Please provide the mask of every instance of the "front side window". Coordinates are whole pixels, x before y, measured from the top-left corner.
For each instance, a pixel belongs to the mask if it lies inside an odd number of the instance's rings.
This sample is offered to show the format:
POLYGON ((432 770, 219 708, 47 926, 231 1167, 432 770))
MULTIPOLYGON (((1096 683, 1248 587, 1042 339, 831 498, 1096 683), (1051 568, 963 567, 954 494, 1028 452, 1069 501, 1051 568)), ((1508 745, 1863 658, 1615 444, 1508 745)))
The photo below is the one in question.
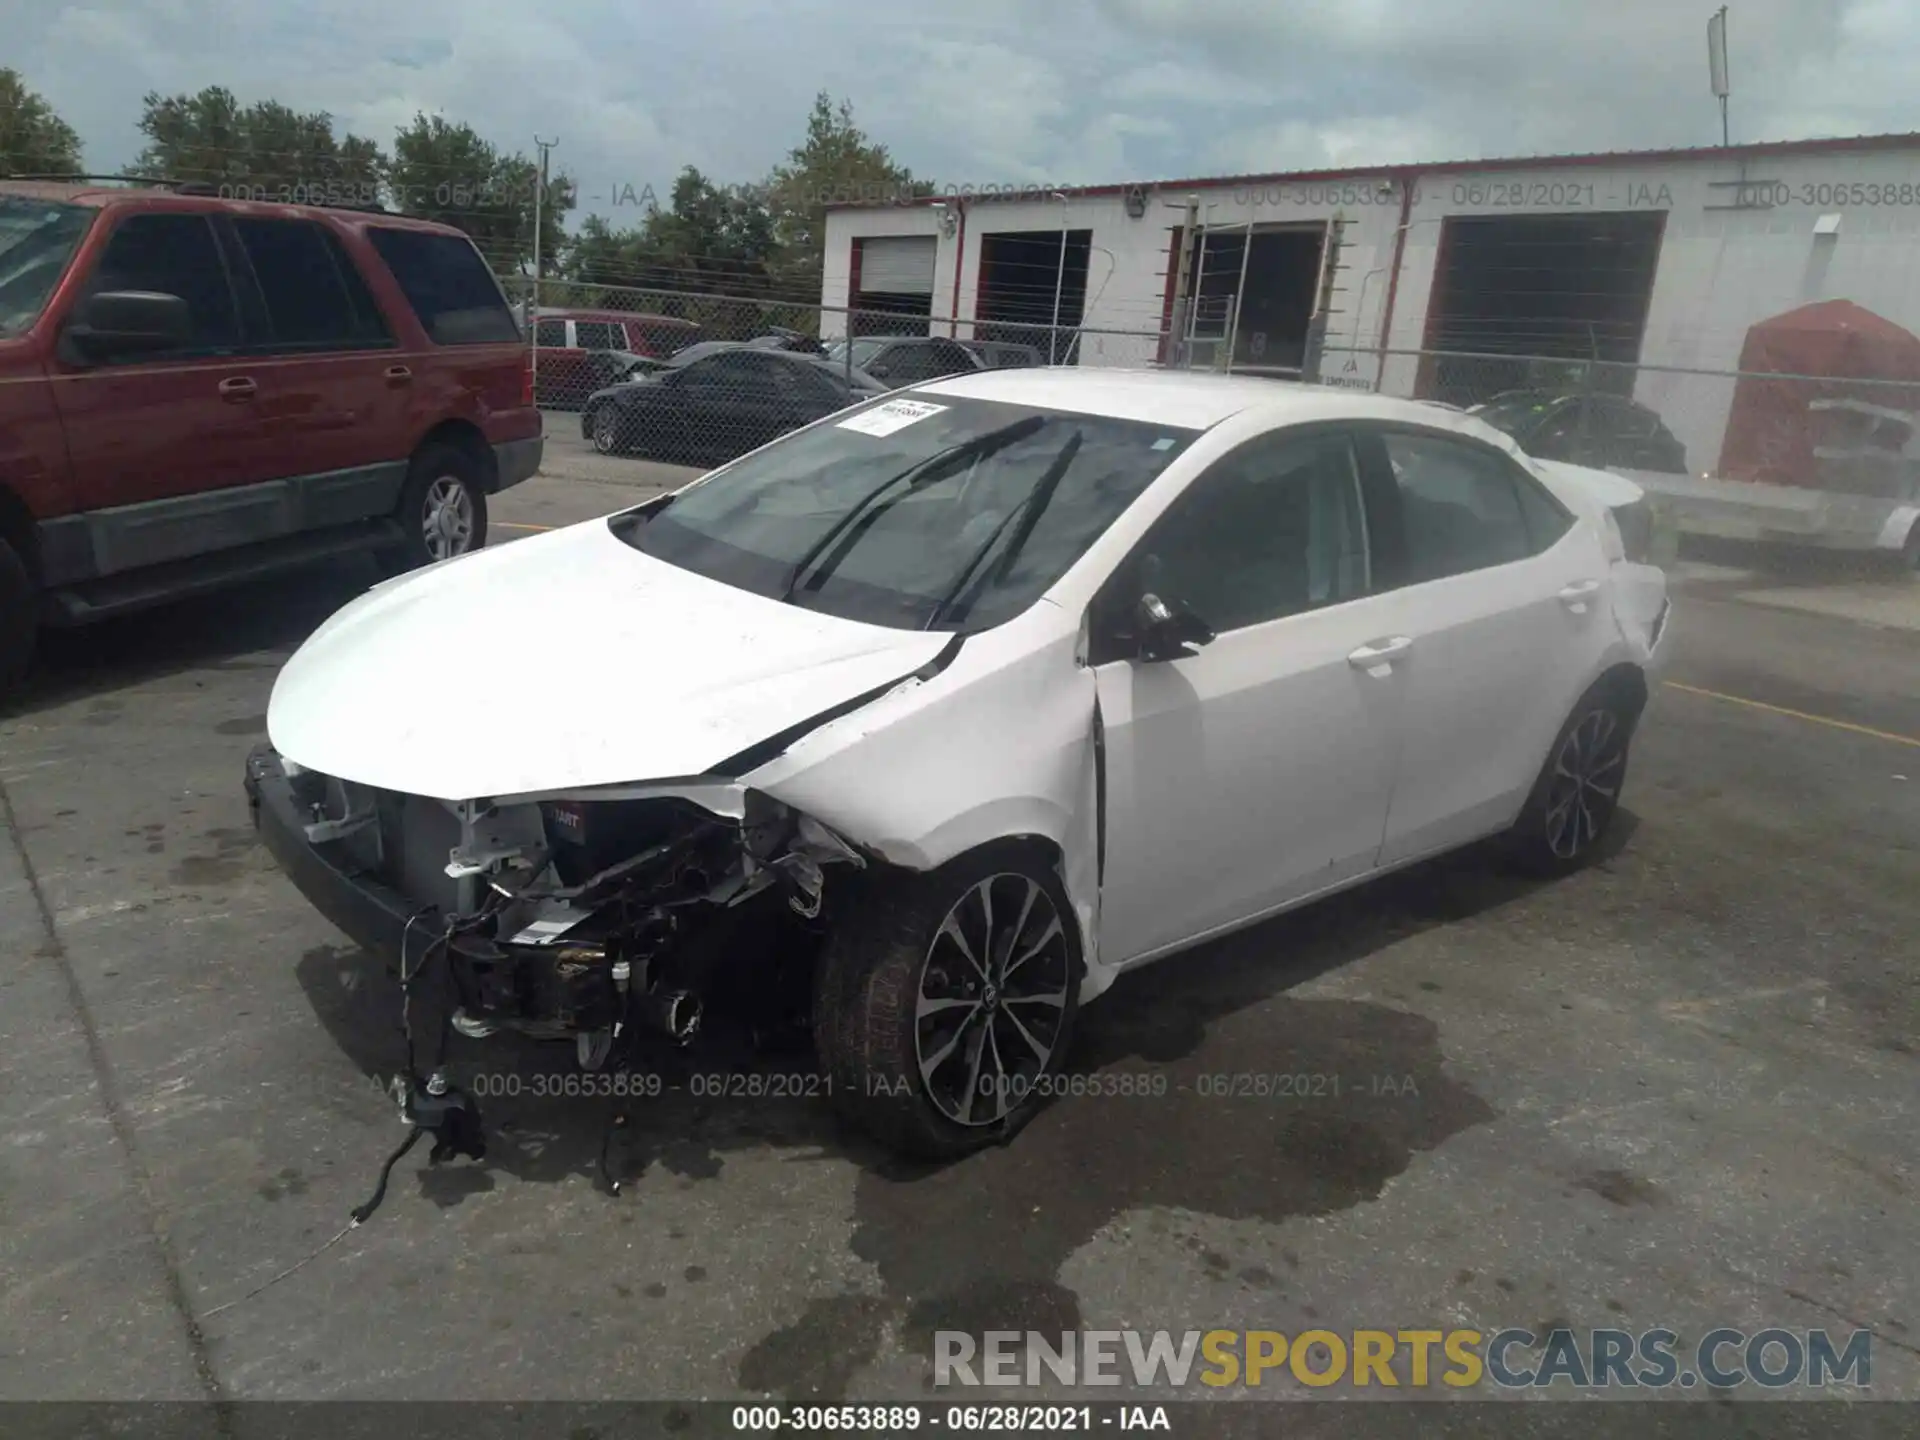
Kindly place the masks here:
POLYGON ((1221 460, 1195 481, 1159 521, 1103 590, 1095 621, 1101 633, 1126 634, 1139 599, 1149 593, 1193 611, 1217 633, 1227 633, 1353 599, 1369 592, 1368 551, 1359 470, 1351 439, 1341 432, 1316 435, 1263 437, 1221 460))
POLYGON ((1529 523, 1530 500, 1537 500, 1559 519, 1562 532, 1568 517, 1543 494, 1523 498, 1522 487, 1530 485, 1502 454, 1469 441, 1390 431, 1383 438, 1401 500, 1409 583, 1420 583, 1522 560, 1536 552, 1539 522, 1529 523))
POLYGON ((866 623, 906 629, 981 630, 1013 618, 1042 595, 1193 440, 1195 431, 1000 403, 942 397, 938 403, 893 399, 870 403, 844 417, 801 430, 681 491, 651 517, 632 511, 611 521, 620 539, 649 555, 746 590, 866 623))
MULTIPOLYGON (((219 353, 236 349, 240 341, 238 310, 230 278, 208 219, 200 214, 136 214, 119 223, 111 236, 87 287, 88 295, 125 291, 148 291, 176 296, 187 302, 191 339, 180 354, 219 353)), ((162 358, 150 352, 138 357, 143 360, 162 358)))
POLYGON ((92 208, 32 200, 14 196, 0 196, 0 337, 21 335, 38 319, 97 213, 92 208))

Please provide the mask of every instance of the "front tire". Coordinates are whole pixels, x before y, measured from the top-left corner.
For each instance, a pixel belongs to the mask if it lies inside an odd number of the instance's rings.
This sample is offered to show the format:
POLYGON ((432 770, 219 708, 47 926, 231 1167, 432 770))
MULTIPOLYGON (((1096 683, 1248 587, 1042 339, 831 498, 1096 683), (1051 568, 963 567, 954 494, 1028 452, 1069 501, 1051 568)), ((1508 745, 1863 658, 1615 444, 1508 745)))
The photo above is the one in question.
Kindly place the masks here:
POLYGON ((618 455, 630 448, 628 428, 615 405, 603 404, 594 409, 590 417, 590 435, 595 450, 602 455, 618 455))
POLYGON ((1508 858, 1522 872, 1543 878, 1558 878, 1584 867, 1600 852, 1617 814, 1637 712, 1625 704, 1617 689, 1602 688, 1585 696, 1561 729, 1521 814, 1506 837, 1508 858))
POLYGON ((435 442, 422 447, 414 457, 395 514, 405 534, 400 546, 389 558, 389 568, 396 574, 462 555, 485 546, 487 528, 487 499, 482 466, 470 452, 456 446, 435 442))
POLYGON ((890 874, 874 879, 828 940, 813 1003, 816 1045, 841 1114, 887 1146, 914 1159, 942 1162, 1012 1137, 1044 1106, 1070 1044, 1083 971, 1076 920, 1054 866, 1031 852, 995 848, 966 856, 930 874, 890 874))

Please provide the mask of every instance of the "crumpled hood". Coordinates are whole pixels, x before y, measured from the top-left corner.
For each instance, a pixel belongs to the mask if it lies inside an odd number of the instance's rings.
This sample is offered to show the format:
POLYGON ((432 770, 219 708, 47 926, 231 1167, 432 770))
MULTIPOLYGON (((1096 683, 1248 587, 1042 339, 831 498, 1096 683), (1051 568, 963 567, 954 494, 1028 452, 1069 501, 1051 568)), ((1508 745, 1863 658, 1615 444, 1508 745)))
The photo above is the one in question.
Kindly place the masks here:
POLYGON ((449 561, 377 587, 337 612, 290 659, 276 680, 267 715, 268 739, 284 757, 303 767, 371 786, 454 801, 692 776, 791 726, 908 675, 940 654, 949 635, 862 625, 761 597, 660 562, 625 545, 600 519, 449 561))

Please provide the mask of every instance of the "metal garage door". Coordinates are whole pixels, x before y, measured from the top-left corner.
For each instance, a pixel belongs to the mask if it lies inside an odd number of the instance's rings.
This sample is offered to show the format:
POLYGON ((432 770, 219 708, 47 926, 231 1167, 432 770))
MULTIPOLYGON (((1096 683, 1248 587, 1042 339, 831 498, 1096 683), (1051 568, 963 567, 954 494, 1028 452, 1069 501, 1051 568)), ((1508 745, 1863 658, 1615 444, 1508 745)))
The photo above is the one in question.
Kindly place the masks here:
POLYGON ((861 240, 859 283, 862 292, 876 294, 931 295, 933 291, 937 240, 931 236, 866 237, 861 240))

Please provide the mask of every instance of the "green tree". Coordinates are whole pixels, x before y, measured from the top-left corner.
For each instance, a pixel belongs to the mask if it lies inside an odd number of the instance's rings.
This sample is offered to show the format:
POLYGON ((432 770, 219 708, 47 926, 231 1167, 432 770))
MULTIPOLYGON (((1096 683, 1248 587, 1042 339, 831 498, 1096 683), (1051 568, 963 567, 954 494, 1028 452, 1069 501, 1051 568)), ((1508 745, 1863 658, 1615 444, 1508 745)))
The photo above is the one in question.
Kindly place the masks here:
POLYGON ((370 204, 379 201, 384 159, 376 142, 355 135, 336 136, 332 116, 325 111, 299 112, 274 100, 242 106, 231 91, 215 85, 189 95, 146 94, 139 128, 148 141, 134 167, 139 174, 216 185, 261 198, 322 203, 370 204))
POLYGON ((824 91, 817 94, 808 118, 805 138, 770 175, 767 185, 780 252, 775 279, 784 287, 817 286, 823 263, 826 206, 837 203, 896 203, 932 194, 932 186, 914 179, 909 168, 896 162, 886 147, 870 139, 855 121, 850 101, 835 101, 824 91))
MULTIPOLYGON (((776 251, 773 217, 757 189, 728 189, 717 186, 696 168, 688 165, 677 178, 667 208, 654 202, 639 225, 618 230, 601 216, 588 216, 568 243, 563 271, 568 278, 588 283, 715 293, 761 294, 768 288, 768 267, 776 251)), ((643 195, 643 205, 655 199, 643 195)))
MULTIPOLYGON (((531 272, 538 165, 522 153, 501 151, 464 123, 449 122, 443 116, 418 114, 410 125, 397 132, 385 175, 392 204, 405 213, 454 225, 469 233, 498 273, 531 272)), ((565 219, 577 204, 577 188, 571 176, 550 173, 541 213, 542 266, 550 275, 566 244, 565 219)))
POLYGON ((74 174, 82 170, 81 147, 77 134, 40 95, 28 88, 17 71, 0 67, 0 174, 74 174))

